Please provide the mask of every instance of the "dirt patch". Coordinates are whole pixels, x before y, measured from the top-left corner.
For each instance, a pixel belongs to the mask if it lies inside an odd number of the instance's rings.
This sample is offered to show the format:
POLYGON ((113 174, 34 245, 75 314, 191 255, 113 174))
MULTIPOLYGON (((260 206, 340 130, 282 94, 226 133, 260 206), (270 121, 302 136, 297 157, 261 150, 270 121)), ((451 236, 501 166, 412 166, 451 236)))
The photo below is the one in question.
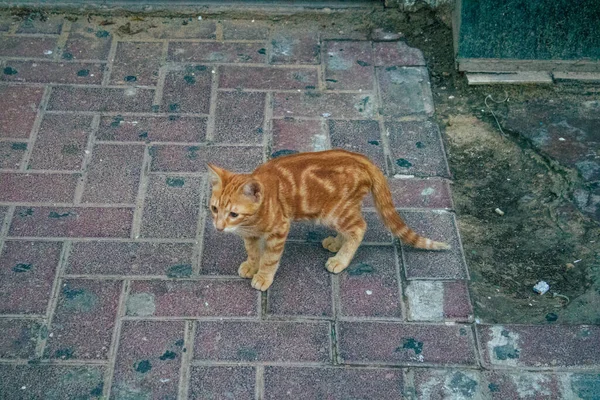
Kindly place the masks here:
POLYGON ((471 288, 476 317, 483 322, 502 323, 600 323, 600 226, 579 212, 572 202, 574 191, 583 184, 578 172, 541 155, 517 132, 501 132, 499 128, 507 114, 509 104, 524 103, 533 99, 545 99, 577 104, 592 100, 600 90, 597 86, 580 84, 541 86, 519 85, 506 87, 492 86, 471 87, 467 85, 465 77, 454 69, 452 38, 448 12, 435 14, 423 9, 420 20, 430 22, 414 26, 407 38, 408 44, 423 50, 430 72, 437 119, 443 133, 453 180, 453 195, 467 262, 472 279, 471 288), (540 279, 550 284, 550 291, 541 297, 531 289, 540 279), (501 216, 495 212, 496 207, 505 213, 501 216), (503 104, 492 101, 507 100, 503 104), (497 122, 491 110, 495 111, 497 122))
POLYGON ((545 160, 531 149, 524 149, 509 138, 505 138, 489 125, 472 116, 462 115, 449 118, 445 129, 451 168, 454 175, 453 195, 465 252, 472 279, 471 287, 477 317, 483 321, 503 323, 539 323, 544 322, 599 323, 598 308, 600 304, 597 263, 599 228, 580 213, 568 199, 573 174, 558 172, 545 160), (542 297, 534 293, 532 288, 541 279, 550 285, 550 292, 542 297), (504 215, 495 213, 496 207, 503 211, 504 215))

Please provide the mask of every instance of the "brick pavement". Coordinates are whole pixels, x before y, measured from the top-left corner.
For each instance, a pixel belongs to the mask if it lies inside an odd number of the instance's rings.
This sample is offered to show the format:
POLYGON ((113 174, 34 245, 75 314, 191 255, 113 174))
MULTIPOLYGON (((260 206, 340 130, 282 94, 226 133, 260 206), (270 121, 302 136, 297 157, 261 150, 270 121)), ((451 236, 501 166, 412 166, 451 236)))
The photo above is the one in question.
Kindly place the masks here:
POLYGON ((69 398, 336 399, 461 398, 596 398, 600 390, 600 328, 596 326, 509 326, 474 324, 467 283, 468 276, 450 195, 450 177, 439 129, 431 119, 434 109, 423 54, 401 42, 375 42, 332 37, 259 21, 155 21, 149 28, 134 35, 121 35, 119 27, 54 16, 45 22, 11 22, 0 36, 0 319, 0 399, 69 398), (392 239, 375 215, 371 198, 365 201, 369 231, 352 265, 338 277, 322 268, 328 254, 318 244, 328 231, 301 223, 294 227, 275 282, 267 293, 259 293, 235 274, 245 254, 240 238, 216 233, 207 221, 206 161, 242 172, 280 154, 342 147, 369 155, 388 175, 397 208, 414 227, 431 238, 454 244, 451 252, 429 253, 407 248, 392 239))

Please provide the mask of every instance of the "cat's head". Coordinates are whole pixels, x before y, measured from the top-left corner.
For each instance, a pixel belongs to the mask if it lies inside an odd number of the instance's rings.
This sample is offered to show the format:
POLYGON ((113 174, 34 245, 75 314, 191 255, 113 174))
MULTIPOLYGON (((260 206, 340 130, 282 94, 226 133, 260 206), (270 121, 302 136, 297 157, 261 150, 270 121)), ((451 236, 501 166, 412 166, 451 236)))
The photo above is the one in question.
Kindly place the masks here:
POLYGON ((252 225, 254 217, 263 201, 263 185, 257 180, 248 175, 234 173, 208 163, 209 175, 210 181, 212 185, 212 193, 209 206, 215 228, 220 231, 234 232, 241 227, 247 227, 252 225))

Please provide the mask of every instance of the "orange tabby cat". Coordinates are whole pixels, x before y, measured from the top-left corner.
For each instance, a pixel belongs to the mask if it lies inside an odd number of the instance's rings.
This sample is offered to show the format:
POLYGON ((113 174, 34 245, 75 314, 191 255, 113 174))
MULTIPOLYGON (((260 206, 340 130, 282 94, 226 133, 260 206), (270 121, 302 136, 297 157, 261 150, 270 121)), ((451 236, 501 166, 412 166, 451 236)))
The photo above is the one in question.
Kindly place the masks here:
POLYGON ((339 273, 349 265, 365 234, 366 224, 361 212, 362 200, 367 193, 372 192, 376 207, 385 224, 392 233, 407 243, 418 248, 436 250, 450 249, 447 244, 421 237, 407 226, 395 210, 390 191, 383 173, 366 156, 342 150, 333 150, 321 152, 303 153, 276 158, 260 166, 251 174, 236 174, 210 164, 212 191, 210 203, 214 226, 218 231, 233 232, 242 236, 249 258, 240 265, 238 272, 241 277, 252 278, 252 287, 264 291, 272 284, 283 250, 292 220, 313 220, 336 230, 338 234, 322 240, 323 247, 338 254, 328 259, 325 266, 330 272, 339 273))

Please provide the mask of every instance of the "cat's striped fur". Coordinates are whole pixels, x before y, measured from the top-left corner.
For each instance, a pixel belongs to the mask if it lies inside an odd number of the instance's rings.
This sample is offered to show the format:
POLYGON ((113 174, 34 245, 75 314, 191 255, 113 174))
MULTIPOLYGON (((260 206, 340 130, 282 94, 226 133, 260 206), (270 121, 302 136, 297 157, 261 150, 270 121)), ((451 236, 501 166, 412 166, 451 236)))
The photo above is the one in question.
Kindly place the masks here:
POLYGON ((251 174, 236 174, 210 164, 212 191, 210 206, 214 224, 219 231, 233 232, 243 237, 248 257, 240 266, 238 271, 241 277, 252 278, 252 287, 264 291, 271 285, 278 267, 292 220, 312 220, 335 229, 339 234, 322 240, 323 247, 337 254, 326 261, 326 267, 330 272, 339 273, 349 265, 365 234, 366 224, 361 212, 362 200, 367 193, 372 192, 376 207, 385 225, 404 242, 418 248, 434 250, 448 249, 449 245, 422 237, 409 228, 395 210, 391 194, 384 174, 366 156, 342 150, 333 150, 321 152, 303 153, 276 158, 260 166, 251 174))

